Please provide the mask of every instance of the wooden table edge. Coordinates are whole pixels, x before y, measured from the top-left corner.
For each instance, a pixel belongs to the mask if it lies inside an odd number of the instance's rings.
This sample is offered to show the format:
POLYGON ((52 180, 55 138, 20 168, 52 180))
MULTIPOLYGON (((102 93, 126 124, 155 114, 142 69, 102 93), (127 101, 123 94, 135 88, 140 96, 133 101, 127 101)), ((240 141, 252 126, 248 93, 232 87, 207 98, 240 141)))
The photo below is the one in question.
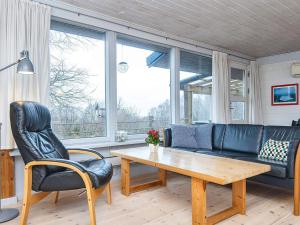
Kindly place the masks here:
POLYGON ((239 161, 248 162, 252 164, 257 164, 266 168, 263 170, 258 171, 254 173, 251 173, 251 175, 242 176, 235 179, 228 180, 204 174, 186 170, 187 169, 182 169, 175 166, 167 165, 162 163, 156 162, 151 161, 132 156, 130 156, 117 152, 121 150, 113 150, 115 151, 111 151, 111 154, 115 156, 135 162, 162 169, 172 172, 187 176, 192 177, 199 179, 204 180, 207 182, 215 183, 221 185, 225 185, 230 184, 235 182, 253 177, 270 171, 272 166, 261 163, 252 162, 241 160, 237 160, 239 161))

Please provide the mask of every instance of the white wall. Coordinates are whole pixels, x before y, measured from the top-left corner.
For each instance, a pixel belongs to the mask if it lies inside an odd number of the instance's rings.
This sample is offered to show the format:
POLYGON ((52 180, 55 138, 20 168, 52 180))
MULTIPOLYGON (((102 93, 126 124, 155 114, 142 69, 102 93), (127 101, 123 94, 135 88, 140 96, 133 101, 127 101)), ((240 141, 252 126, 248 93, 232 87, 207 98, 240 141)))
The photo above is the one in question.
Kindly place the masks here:
POLYGON ((293 62, 300 62, 300 51, 290 53, 260 58, 257 60, 259 64, 259 75, 260 73, 262 84, 261 82, 262 96, 263 108, 264 124, 269 125, 290 125, 293 120, 298 120, 300 117, 300 105, 284 106, 271 106, 271 86, 274 85, 289 84, 296 83, 300 83, 300 78, 293 78, 290 74, 290 67, 293 62))

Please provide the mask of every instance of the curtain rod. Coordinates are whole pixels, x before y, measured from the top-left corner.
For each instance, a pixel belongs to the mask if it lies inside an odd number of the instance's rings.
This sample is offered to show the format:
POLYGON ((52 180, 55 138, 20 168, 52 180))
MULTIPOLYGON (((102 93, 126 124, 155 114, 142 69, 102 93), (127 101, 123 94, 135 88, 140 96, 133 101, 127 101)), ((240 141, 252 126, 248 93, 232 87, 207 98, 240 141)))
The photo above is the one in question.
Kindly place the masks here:
POLYGON ((220 48, 213 46, 193 40, 191 42, 185 41, 175 37, 169 37, 173 34, 165 34, 167 35, 158 34, 162 31, 155 30, 152 28, 145 27, 137 24, 129 25, 128 21, 124 21, 120 19, 105 15, 101 13, 82 8, 78 7, 74 5, 62 2, 55 0, 31 0, 48 6, 53 8, 66 11, 77 14, 78 16, 82 15, 91 18, 104 21, 110 23, 120 26, 126 27, 130 29, 142 32, 148 34, 157 36, 163 38, 183 43, 189 45, 205 49, 211 51, 218 51, 223 52, 231 56, 246 60, 248 61, 255 60, 255 58, 250 56, 245 55, 241 53, 234 53, 230 50, 220 48), (149 29, 153 30, 153 32, 145 30, 145 29, 149 29), (104 18, 102 17, 110 17, 110 19, 104 18), (197 43, 190 43, 192 42, 199 42, 197 43), (96 13, 98 15, 92 15, 96 13), (81 12, 86 11, 88 12, 81 12), (119 21, 112 21, 117 20, 119 21), (141 27, 143 28, 136 28, 141 27), (204 45, 209 45, 209 46, 204 45))

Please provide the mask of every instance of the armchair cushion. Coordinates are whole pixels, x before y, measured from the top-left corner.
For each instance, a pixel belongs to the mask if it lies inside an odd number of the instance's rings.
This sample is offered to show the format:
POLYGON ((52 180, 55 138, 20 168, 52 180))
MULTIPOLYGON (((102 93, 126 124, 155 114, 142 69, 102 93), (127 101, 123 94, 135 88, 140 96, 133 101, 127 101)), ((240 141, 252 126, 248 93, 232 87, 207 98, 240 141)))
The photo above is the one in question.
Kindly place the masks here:
MULTIPOLYGON (((81 177, 74 171, 66 169, 68 170, 53 173, 45 177, 40 187, 40 191, 44 191, 48 192, 53 191, 62 191, 69 190, 80 189, 85 187, 84 183, 81 177)), ((91 179, 94 188, 98 188, 107 184, 110 180, 113 174, 113 169, 111 163, 103 159, 101 160, 89 160, 81 162, 78 162, 86 171, 91 179)))
MULTIPOLYGON (((25 164, 40 159, 47 159, 51 158, 64 159, 69 159, 69 155, 64 146, 58 139, 53 132, 51 128, 51 118, 49 110, 44 106, 38 103, 29 101, 23 102, 14 102, 10 104, 10 118, 12 131, 14 138, 25 164)), ((38 166, 33 168, 33 190, 38 190, 39 186, 46 175, 53 172, 57 172, 65 170, 63 167, 51 166, 38 166)))

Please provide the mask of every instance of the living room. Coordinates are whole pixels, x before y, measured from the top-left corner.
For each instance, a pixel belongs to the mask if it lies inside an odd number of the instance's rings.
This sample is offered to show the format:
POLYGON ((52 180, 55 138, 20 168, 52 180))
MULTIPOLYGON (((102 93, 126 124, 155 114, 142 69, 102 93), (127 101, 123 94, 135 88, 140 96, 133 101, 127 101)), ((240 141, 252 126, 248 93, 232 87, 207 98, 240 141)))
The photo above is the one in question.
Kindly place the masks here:
POLYGON ((300 225, 300 122, 299 89, 300 67, 300 2, 293 0, 248 1, 244 0, 186 0, 164 1, 128 0, 124 1, 66 0, 0 0, 0 156, 0 223, 11 225, 40 224, 142 225, 175 224, 179 225, 236 224, 262 225, 285 224, 300 225))

